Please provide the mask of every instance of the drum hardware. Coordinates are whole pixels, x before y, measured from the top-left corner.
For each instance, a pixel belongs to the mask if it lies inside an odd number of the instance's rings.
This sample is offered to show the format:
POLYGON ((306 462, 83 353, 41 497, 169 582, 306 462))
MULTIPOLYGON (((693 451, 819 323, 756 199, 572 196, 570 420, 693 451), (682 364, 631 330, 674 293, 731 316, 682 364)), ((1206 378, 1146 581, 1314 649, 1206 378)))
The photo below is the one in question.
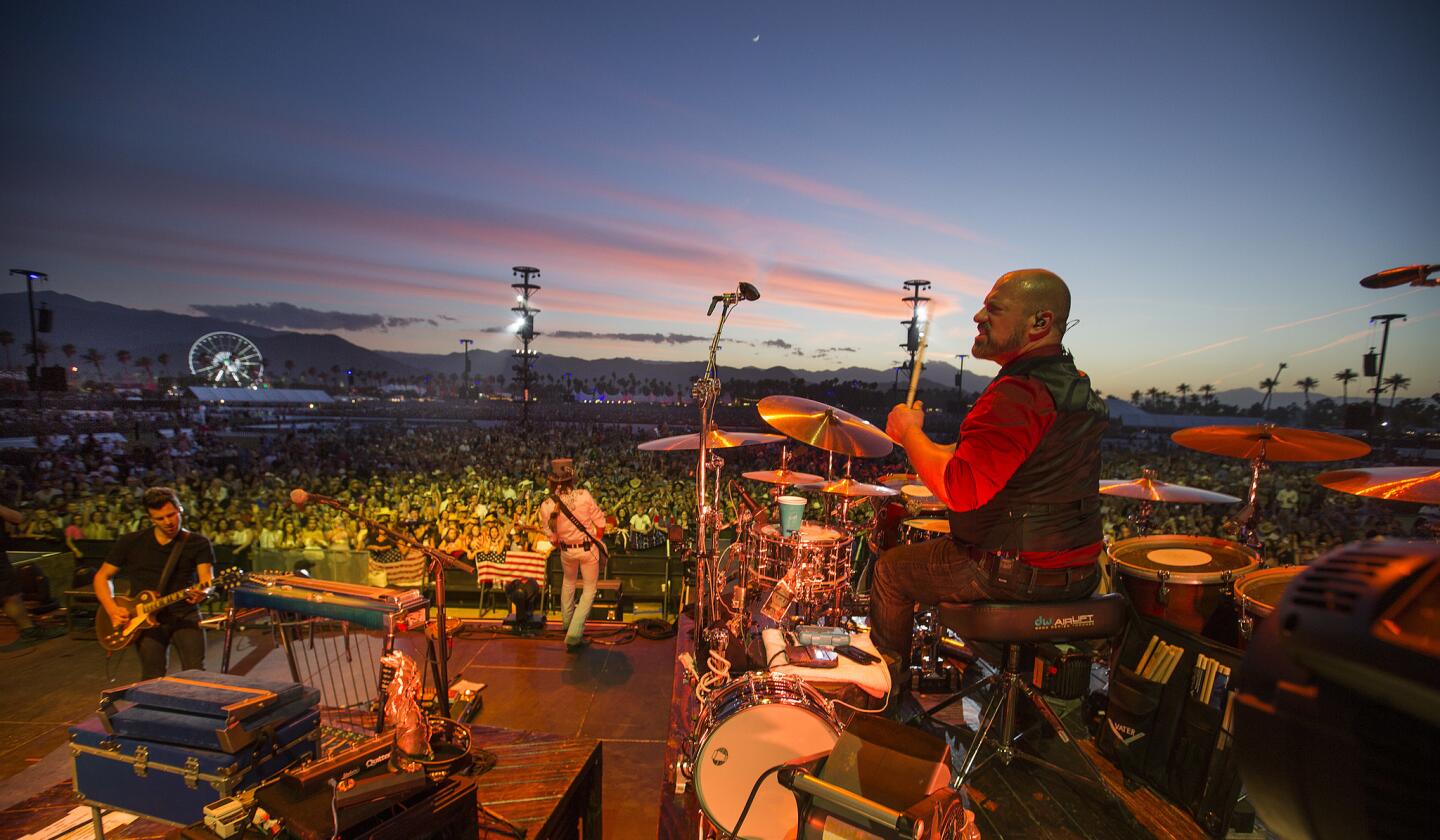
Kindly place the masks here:
POLYGON ((1150 535, 1115 542, 1107 549, 1117 577, 1117 586, 1125 592, 1139 613, 1196 633, 1204 633, 1223 604, 1229 601, 1235 579, 1260 568, 1259 552, 1244 545, 1217 538, 1174 535, 1150 535))
POLYGON ((1260 620, 1269 616, 1279 604, 1288 586, 1307 567, 1298 565, 1279 567, 1252 572, 1235 581, 1233 596, 1237 617, 1238 640, 1240 647, 1247 647, 1260 620))

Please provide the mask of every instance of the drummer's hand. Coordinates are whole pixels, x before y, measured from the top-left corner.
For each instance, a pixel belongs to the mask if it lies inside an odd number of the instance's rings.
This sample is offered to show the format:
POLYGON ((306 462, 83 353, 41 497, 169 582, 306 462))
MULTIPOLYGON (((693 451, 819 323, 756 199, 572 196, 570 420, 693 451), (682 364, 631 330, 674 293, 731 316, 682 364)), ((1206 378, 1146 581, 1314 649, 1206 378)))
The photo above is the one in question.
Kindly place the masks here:
POLYGON ((918 430, 923 428, 924 416, 923 403, 917 399, 912 405, 897 404, 888 415, 885 432, 892 440, 903 446, 906 435, 912 430, 918 430))

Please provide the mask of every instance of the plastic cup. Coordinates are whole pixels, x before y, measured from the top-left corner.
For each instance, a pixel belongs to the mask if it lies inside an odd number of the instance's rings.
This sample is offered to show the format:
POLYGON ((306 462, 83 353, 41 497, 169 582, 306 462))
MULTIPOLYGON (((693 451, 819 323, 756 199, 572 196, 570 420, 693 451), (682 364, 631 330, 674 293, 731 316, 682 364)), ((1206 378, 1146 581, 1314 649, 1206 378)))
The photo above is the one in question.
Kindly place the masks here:
POLYGON ((780 532, 782 536, 789 536, 800 530, 803 520, 803 513, 807 500, 803 497, 791 495, 785 495, 778 498, 780 517, 780 532))

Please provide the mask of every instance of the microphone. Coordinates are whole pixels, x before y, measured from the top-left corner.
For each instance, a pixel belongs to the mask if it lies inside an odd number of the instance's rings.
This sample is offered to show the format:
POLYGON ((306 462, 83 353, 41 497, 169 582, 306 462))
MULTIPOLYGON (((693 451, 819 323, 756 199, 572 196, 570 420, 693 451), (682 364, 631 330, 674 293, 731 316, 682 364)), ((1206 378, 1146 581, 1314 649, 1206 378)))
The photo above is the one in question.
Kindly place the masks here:
POLYGON ((733 305, 742 300, 754 301, 759 299, 760 295, 757 288, 753 284, 741 281, 738 285, 738 292, 722 293, 713 297, 707 313, 708 318, 713 312, 716 304, 723 302, 727 305, 733 305))
POLYGON ((310 493, 300 488, 294 488, 290 494, 290 499, 292 503, 300 507, 304 507, 307 503, 315 503, 337 507, 341 506, 339 502, 331 497, 310 493))
POLYGON ((769 524, 769 520, 765 508, 755 501, 745 489, 739 483, 732 481, 732 487, 740 498, 743 504, 749 512, 753 520, 762 526, 769 524))

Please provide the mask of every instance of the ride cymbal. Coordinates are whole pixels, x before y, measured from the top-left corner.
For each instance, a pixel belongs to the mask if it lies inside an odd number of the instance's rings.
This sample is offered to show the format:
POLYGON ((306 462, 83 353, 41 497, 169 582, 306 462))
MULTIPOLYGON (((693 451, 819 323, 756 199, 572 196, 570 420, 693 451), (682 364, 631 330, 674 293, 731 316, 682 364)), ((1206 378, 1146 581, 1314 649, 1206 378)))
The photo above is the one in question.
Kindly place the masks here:
POLYGON ((742 473, 742 477, 750 479, 783 486, 817 483, 823 481, 823 476, 783 469, 755 471, 742 473))
POLYGON ((1240 426, 1205 426, 1176 431, 1171 437, 1176 443, 1191 449, 1218 455, 1252 460, 1263 453, 1265 461, 1325 461, 1344 460, 1362 457, 1371 451, 1369 444, 1336 434, 1262 424, 1240 426))
MULTIPOLYGON (((764 433, 734 432, 712 427, 709 432, 708 444, 709 448, 724 448, 780 442, 786 439, 781 435, 764 433)), ((672 436, 645 442, 638 445, 639 450, 655 451, 698 450, 702 444, 699 432, 685 435, 672 436)))
POLYGON ((1334 470, 1322 473, 1315 478, 1316 482, 1327 488, 1352 495, 1396 501, 1432 505, 1440 504, 1440 467, 1433 466, 1405 467, 1391 467, 1334 470))
POLYGON ((853 498, 858 497, 879 497, 899 495, 899 491, 882 485, 863 483, 850 478, 846 478, 827 482, 819 482, 800 485, 801 489, 817 491, 827 494, 853 498))
POLYGON ((1099 484, 1099 493, 1106 495, 1138 500, 1172 503, 1216 504, 1223 503, 1227 504, 1240 503, 1240 498, 1217 492, 1166 483, 1149 477, 1129 480, 1101 480, 1099 484))
POLYGON ((762 418, 773 427, 790 437, 829 452, 858 457, 881 457, 893 451, 894 443, 883 431, 867 421, 840 409, 815 401, 799 397, 778 395, 761 398, 757 407, 762 418))

